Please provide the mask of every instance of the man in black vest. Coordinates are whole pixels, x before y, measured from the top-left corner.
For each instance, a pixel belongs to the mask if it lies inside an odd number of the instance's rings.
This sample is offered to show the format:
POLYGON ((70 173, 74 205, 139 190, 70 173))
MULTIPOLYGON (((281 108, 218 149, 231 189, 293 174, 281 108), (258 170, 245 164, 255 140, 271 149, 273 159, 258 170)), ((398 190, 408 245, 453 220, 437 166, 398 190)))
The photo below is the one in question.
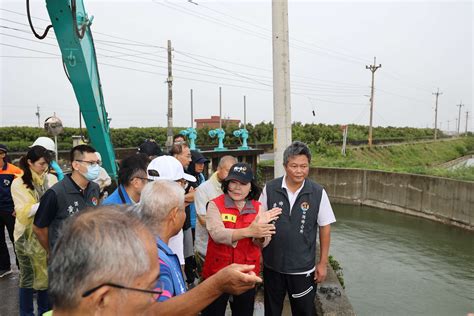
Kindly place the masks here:
POLYGON ((265 315, 281 315, 285 294, 288 293, 293 315, 316 315, 314 302, 316 291, 316 283, 324 282, 327 272, 328 256, 330 240, 330 224, 335 222, 335 217, 325 190, 318 184, 308 179, 311 156, 309 148, 303 142, 295 141, 284 152, 284 159, 285 176, 275 179, 267 183, 260 198, 263 208, 267 210, 277 207, 282 208, 282 213, 275 223, 276 231, 268 245, 263 249, 264 277, 264 293, 265 315), (318 228, 320 241, 320 259, 316 265, 316 243, 318 228))
POLYGON ((96 206, 99 200, 99 185, 93 182, 99 175, 100 169, 98 158, 96 154, 96 150, 92 147, 87 145, 78 145, 70 150, 70 157, 72 173, 67 175, 60 181, 47 190, 41 199, 39 207, 34 219, 33 229, 41 244, 49 254, 57 240, 60 228, 66 219, 87 207, 96 206))

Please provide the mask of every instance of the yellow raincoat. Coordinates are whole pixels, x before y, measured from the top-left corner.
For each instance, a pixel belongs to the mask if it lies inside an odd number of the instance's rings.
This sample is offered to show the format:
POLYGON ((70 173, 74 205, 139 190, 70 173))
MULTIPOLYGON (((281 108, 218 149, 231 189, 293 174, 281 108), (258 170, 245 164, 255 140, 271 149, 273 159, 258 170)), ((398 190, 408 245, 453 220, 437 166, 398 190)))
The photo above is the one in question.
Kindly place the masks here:
POLYGON ((35 191, 26 187, 21 177, 14 180, 11 187, 11 192, 15 206, 16 219, 14 233, 15 247, 20 268, 20 288, 32 288, 38 290, 45 290, 48 288, 47 265, 47 253, 40 244, 32 229, 34 216, 31 212, 32 206, 38 203, 44 192, 57 182, 57 178, 49 173, 40 176, 31 170, 35 191))

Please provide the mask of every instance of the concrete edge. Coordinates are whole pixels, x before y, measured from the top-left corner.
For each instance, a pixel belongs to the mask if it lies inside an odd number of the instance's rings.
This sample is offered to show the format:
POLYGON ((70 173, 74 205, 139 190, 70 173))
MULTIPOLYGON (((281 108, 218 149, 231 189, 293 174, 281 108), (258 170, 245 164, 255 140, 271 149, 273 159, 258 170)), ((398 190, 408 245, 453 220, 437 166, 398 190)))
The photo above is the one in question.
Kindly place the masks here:
POLYGON ((416 210, 409 209, 394 205, 378 201, 372 200, 368 200, 352 199, 337 197, 331 197, 331 202, 336 204, 357 205, 361 205, 373 207, 417 217, 423 218, 435 221, 443 224, 447 224, 453 226, 471 231, 474 231, 474 226, 467 224, 463 222, 452 219, 435 214, 431 214, 416 210))
POLYGON ((350 301, 338 279, 336 274, 330 265, 328 263, 328 268, 326 280, 317 286, 317 291, 315 299, 315 303, 317 315, 334 316, 352 316, 356 315, 356 314, 350 301), (330 297, 326 294, 322 293, 320 290, 321 287, 327 287, 336 288, 341 292, 341 296, 330 297))

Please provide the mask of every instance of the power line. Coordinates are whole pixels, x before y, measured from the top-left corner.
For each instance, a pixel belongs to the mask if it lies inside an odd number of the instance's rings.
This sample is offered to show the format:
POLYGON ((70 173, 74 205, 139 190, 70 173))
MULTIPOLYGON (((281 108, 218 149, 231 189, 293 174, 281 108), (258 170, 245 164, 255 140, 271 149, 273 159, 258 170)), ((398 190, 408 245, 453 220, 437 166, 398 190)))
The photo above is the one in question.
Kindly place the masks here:
MULTIPOLYGON (((121 45, 149 47, 160 48, 166 51, 166 47, 154 45, 109 34, 96 31, 93 33, 109 37, 123 40, 129 42, 116 42, 97 39, 95 42, 109 43, 113 43, 121 45)), ((208 7, 202 4, 198 6, 225 16, 226 16, 250 25, 254 28, 256 27, 270 32, 272 31, 263 27, 235 17, 233 16, 208 7)), ((316 47, 322 50, 326 50, 350 58, 357 59, 361 61, 366 61, 364 59, 345 54, 338 51, 313 44, 308 43, 292 37, 293 40, 308 45, 316 47)), ((191 10, 183 8, 182 7, 167 1, 168 4, 161 3, 154 1, 155 4, 167 6, 177 6, 183 10, 190 11, 192 13, 184 12, 187 14, 198 14, 191 10)), ((411 80, 402 79, 398 76, 386 71, 383 73, 393 79, 401 81, 403 83, 411 80)), ((254 66, 250 66, 233 62, 220 60, 220 61, 235 64, 244 67, 248 67, 265 71, 272 71, 270 70, 254 66)), ((21 12, 11 10, 3 8, 0 8, 0 10, 23 16, 28 16, 21 12)), ((32 16, 32 18, 47 22, 50 20, 32 16)), ((226 22, 212 17, 212 16, 204 15, 209 18, 217 20, 225 24, 226 22)), ((313 80, 332 82, 327 80, 313 78, 309 77, 313 80)), ((14 23, 28 26, 28 24, 21 23, 14 21, 11 22, 14 23)), ((13 28, 9 28, 23 32, 30 33, 29 31, 21 30, 13 28)), ((198 56, 212 60, 213 58, 205 56, 198 56)), ((294 75, 291 77, 304 77, 300 76, 294 75)), ((240 27, 233 24, 236 28, 240 27)), ((410 85, 404 84, 410 87, 410 85)), ((432 87, 428 88, 431 90, 432 87)))
POLYGON ((4 55, 0 55, 0 58, 5 58, 28 59, 56 59, 60 57, 61 56, 55 57, 50 57, 32 56, 20 56, 4 55))
MULTIPOLYGON (((198 7, 211 11, 223 16, 228 17, 241 22, 255 28, 255 27, 270 33, 271 35, 271 30, 267 28, 261 26, 244 20, 236 17, 230 14, 227 14, 221 11, 213 9, 205 5, 200 3, 198 7)), ((336 50, 310 43, 291 37, 291 40, 302 43, 304 45, 313 46, 319 49, 328 51, 329 53, 336 54, 349 58, 359 60, 359 62, 367 62, 367 59, 363 58, 356 57, 336 50)), ((399 79, 396 75, 385 72, 383 72, 393 79, 400 80, 403 84, 406 79, 399 79)), ((432 88, 430 85, 430 90, 432 88)), ((424 87, 425 91, 428 91, 425 89, 424 87)))
POLYGON ((424 101, 410 97, 403 95, 392 92, 382 89, 378 88, 374 88, 375 91, 381 92, 387 94, 393 95, 399 97, 414 101, 424 105, 426 105, 426 101, 424 101))
POLYGON ((0 35, 14 38, 19 39, 36 43, 39 43, 50 46, 57 47, 57 45, 49 43, 43 42, 39 42, 39 41, 34 39, 21 37, 9 34, 1 33, 0 34, 0 35))
MULTIPOLYGON (((299 42, 305 45, 312 46, 322 50, 326 50, 332 53, 337 54, 347 57, 360 60, 360 62, 367 62, 368 60, 364 58, 359 58, 354 56, 339 52, 339 51, 331 49, 311 43, 306 42, 302 40, 298 39, 293 36, 290 36, 290 39, 293 41, 299 42)), ((256 27, 261 29, 268 33, 272 34, 272 30, 261 26, 236 17, 232 15, 224 13, 220 11, 211 8, 203 4, 199 4, 199 7, 201 7, 224 16, 240 21, 253 27, 256 27)))
MULTIPOLYGON (((23 16, 27 16, 28 15, 20 12, 7 9, 3 8, 0 8, 0 10, 1 10, 15 14, 23 16)), ((40 20, 47 22, 50 22, 50 20, 37 17, 31 16, 32 18, 40 20)))
MULTIPOLYGON (((198 61, 206 66, 210 68, 214 68, 225 72, 230 73, 236 76, 268 86, 271 86, 271 84, 265 83, 243 75, 240 73, 236 72, 220 67, 216 66, 212 64, 191 56, 189 54, 179 51, 179 52, 187 57, 198 61)), ((153 52, 144 52, 139 50, 131 49, 124 49, 125 50, 129 51, 140 52, 136 54, 120 54, 122 53, 117 51, 102 48, 98 51, 103 51, 117 53, 120 55, 114 56, 100 54, 100 57, 113 58, 119 59, 120 56, 127 57, 136 57, 140 55, 147 54, 153 54, 153 52)), ((308 86, 308 88, 298 88, 301 90, 307 90, 314 91, 314 85, 308 85, 308 84, 295 81, 295 85, 308 86)), ((37 43, 39 43, 34 40, 7 34, 2 35, 13 37, 19 39, 30 41, 37 43)), ((154 62, 158 62, 155 59, 143 57, 139 58, 147 60, 154 62)), ((200 68, 191 67, 187 65, 182 66, 188 68, 201 70, 208 71, 200 68)), ((38 42, 46 45, 57 47, 56 44, 47 43, 43 42, 38 42)), ((122 58, 122 60, 131 62, 136 63, 145 64, 139 62, 122 58)), ((348 89, 348 87, 338 88, 333 89, 339 91, 343 89, 348 89)), ((108 44, 104 45, 120 48, 118 49, 123 49, 114 45, 108 44)), ((326 90, 334 90, 332 89, 328 89, 322 86, 321 89, 326 90)), ((185 72, 199 74, 199 73, 182 70, 185 72)), ((164 66, 160 67, 161 66, 152 65, 163 69, 164 66)), ((356 94, 351 96, 357 96, 356 94)), ((151 65, 149 63, 146 65, 151 65)), ((219 74, 223 73, 217 72, 219 74)), ((345 96, 350 96, 346 94, 345 96)), ((176 64, 180 66, 182 65, 176 64)))
POLYGON ((152 0, 154 4, 160 5, 176 11, 202 19, 232 29, 251 35, 255 36, 261 39, 270 40, 272 38, 267 36, 256 32, 251 30, 250 31, 246 29, 224 21, 205 15, 205 14, 193 12, 193 11, 176 5, 168 2, 166 4, 164 3, 152 0))
POLYGON ((30 31, 28 31, 16 28, 8 27, 9 26, 0 25, 0 29, 1 28, 12 30, 18 31, 30 34, 30 31))
MULTIPOLYGON (((224 26, 247 34, 255 36, 259 38, 267 40, 271 40, 271 35, 263 35, 260 33, 256 33, 254 29, 250 31, 240 26, 237 26, 234 24, 217 19, 201 13, 197 13, 193 11, 171 3, 166 0, 167 4, 155 1, 153 3, 164 6, 177 11, 193 16, 198 17, 204 20, 224 26)), ((331 56, 331 54, 326 52, 322 52, 316 51, 310 48, 295 44, 290 44, 290 46, 311 53, 319 55, 324 54, 331 56)), ((347 61, 356 64, 360 64, 360 61, 356 61, 349 59, 354 57, 342 57, 334 56, 335 58, 347 61)))
MULTIPOLYGON (((218 82, 181 76, 174 76, 173 77, 192 81, 235 87, 248 89, 271 92, 271 89, 260 89, 255 87, 238 85, 229 83, 218 82)), ((354 105, 361 106, 357 103, 346 102, 342 102, 324 99, 319 98, 322 95, 308 93, 304 93, 294 92, 293 95, 306 96, 319 96, 316 98, 312 98, 319 102, 332 104, 345 105, 354 105)), ((119 69, 131 70, 139 72, 163 76, 166 76, 166 74, 146 70, 123 66, 116 65, 107 63, 99 62, 99 64, 119 69)), ((188 71, 181 71, 187 73, 219 79, 236 82, 242 82, 246 83, 246 81, 217 76, 213 76, 206 74, 188 71)), ((36 50, 26 48, 14 45, 9 45, 4 43, 0 43, 3 45, 25 50, 33 51, 51 55, 58 57, 62 57, 60 55, 54 54, 47 52, 36 50)), ((110 58, 114 58, 148 66, 153 66, 148 63, 145 63, 137 61, 131 61, 123 58, 110 56, 110 58)), ((162 68, 167 68, 165 67, 159 67, 162 68)))
MULTIPOLYGON (((205 67, 212 68, 227 72, 233 75, 249 80, 253 81, 259 84, 262 84, 267 86, 271 86, 271 85, 261 81, 246 77, 240 72, 231 71, 227 69, 213 65, 209 63, 203 62, 205 67)), ((100 39, 95 42, 100 42, 105 45, 109 44, 114 44, 128 46, 134 46, 151 47, 158 48, 162 49, 163 47, 155 45, 146 44, 141 42, 133 41, 136 43, 128 43, 111 41, 101 40, 100 39)), ((138 57, 139 55, 144 54, 149 54, 149 52, 140 51, 140 53, 134 54, 125 54, 114 56, 110 56, 104 55, 101 57, 113 58, 120 59, 120 57, 129 57, 146 58, 144 57, 138 57)), ((302 88, 296 88, 296 90, 303 90, 316 91, 317 88, 310 88, 311 84, 304 82, 299 82, 298 86, 302 88), (306 89, 301 87, 305 86, 310 86, 306 89)), ((205 74, 194 72, 189 72, 187 73, 192 73, 197 75, 206 76, 227 80, 234 80, 224 77, 210 76, 209 74, 205 74)), ((340 88, 333 86, 335 87, 330 89, 325 87, 320 87, 321 90, 324 89, 327 91, 332 89, 336 92, 344 88, 340 87, 340 88)), ((117 38, 120 38, 115 36, 99 32, 95 32, 95 33, 117 38)), ((133 62, 137 62, 125 58, 121 58, 122 61, 133 62)), ((28 31, 12 28, 8 28, 14 30, 29 33, 28 31)), ((342 96, 344 94, 334 95, 329 95, 327 94, 323 96, 332 96, 330 97, 342 96)), ((349 95, 351 94, 346 94, 343 96, 347 97, 357 96, 357 94, 349 95)), ((255 69, 256 67, 240 64, 241 66, 245 66, 250 67, 255 69)), ((313 79, 322 81, 326 82, 330 82, 330 81, 312 78, 313 79)), ((140 63, 144 65, 152 66, 150 63, 140 63)), ((260 69, 267 71, 272 71, 261 67, 260 69)), ((330 100, 322 100, 322 102, 330 102, 330 100)), ((299 93, 296 95, 310 95, 306 94, 299 93)), ((107 52, 112 50, 100 49, 107 52)), ((120 47, 120 49, 126 50, 129 48, 124 48, 120 47)), ((156 60, 148 59, 154 62, 158 62, 156 60)), ((265 76, 251 75, 258 77, 263 77, 265 76)), ((182 62, 190 64, 190 62, 184 61, 182 62)), ((184 65, 182 66, 190 68, 188 65, 184 65)), ((60 57, 59 55, 50 54, 55 56, 60 57)), ((128 39, 122 38, 121 39, 128 41, 128 39)), ((44 58, 54 58, 52 57, 41 57, 44 58)), ((18 24, 26 25, 27 24, 17 23, 18 24)), ((233 63, 228 61, 224 61, 228 63, 233 63)), ((341 103, 333 101, 336 104, 341 103)), ((6 58, 14 58, 13 56, 6 58)), ((192 80, 188 78, 184 80, 192 80)), ((318 84, 321 85, 328 85, 326 84, 318 84)), ((191 53, 184 53, 189 55, 191 53)), ((200 70, 204 69, 194 68, 200 70)), ((117 51, 111 51, 117 53, 117 51)), ((22 58, 19 55, 18 58, 22 58)), ((210 58, 202 56, 204 58, 210 58)), ((219 73, 218 71, 213 73, 219 73)), ((239 82, 245 82, 244 80, 239 82)), ((344 87, 348 89, 350 87, 344 87)), ((49 21, 44 19, 42 20, 49 21)), ((404 96, 402 97, 409 98, 404 96)), ((293 83, 297 83, 296 81, 293 83)), ((137 50, 134 51, 138 52, 137 50)))
POLYGON ((51 55, 58 57, 62 57, 60 55, 52 53, 42 51, 28 48, 18 46, 14 45, 12 45, 0 42, 0 45, 21 49, 36 52, 51 55))
POLYGON ((259 84, 272 87, 272 85, 267 84, 254 79, 229 70, 219 67, 209 63, 190 56, 183 52, 174 50, 176 51, 175 52, 185 55, 189 58, 196 60, 202 63, 210 66, 230 73, 243 78, 253 81, 259 84))
MULTIPOLYGON (((126 50, 127 49, 114 45, 109 44, 111 43, 121 44, 136 45, 134 44, 117 42, 111 41, 107 41, 99 39, 95 41, 106 45, 126 50)), ((347 85, 358 86, 354 84, 344 83, 340 83, 336 81, 332 81, 302 76, 294 75, 296 77, 304 78, 308 78, 313 80, 327 82, 333 82, 339 85, 343 86, 347 85)), ((213 60, 218 60, 222 62, 226 62, 256 69, 272 72, 272 70, 242 64, 216 59, 213 60)), ((146 44, 142 43, 143 44, 137 44, 137 46, 153 47, 163 49, 166 49, 162 47, 155 45, 146 44)), ((205 56, 189 53, 186 54, 191 55, 198 56, 202 58, 213 59, 205 56)), ((99 34, 103 34, 106 36, 115 37, 115 36, 95 31, 93 32, 99 34)), ((29 31, 23 30, 19 30, 23 32, 30 33, 29 31)), ((23 23, 18 23, 22 25, 28 25, 23 23)), ((142 51, 133 50, 132 51, 140 52, 142 51)), ((23 15, 25 14, 18 13, 17 14, 23 15)), ((161 58, 165 58, 160 56, 159 56, 161 58)), ((297 81, 293 83, 298 83, 297 81)), ((128 40, 123 38, 121 39, 128 40)), ((11 12, 11 10, 8 11, 11 12)), ((137 42, 140 43, 142 42, 137 42)), ((151 60, 154 61, 156 60, 151 60)), ((190 62, 185 62, 188 63, 190 62)))
MULTIPOLYGON (((350 59, 359 60, 358 63, 363 62, 367 62, 367 59, 358 58, 332 49, 327 48, 314 44, 309 43, 301 40, 294 37, 290 37, 291 41, 290 46, 294 46, 292 47, 307 49, 317 54, 321 54, 322 52, 315 51, 309 48, 299 45, 295 45, 293 42, 301 43, 303 45, 314 47, 321 50, 326 51, 325 54, 329 54, 340 55, 345 59, 349 58, 350 59)), ((199 4, 199 8, 204 8, 213 12, 217 13, 226 17, 229 17, 235 20, 242 22, 242 23, 250 25, 253 30, 255 27, 264 31, 265 36, 271 37, 272 33, 272 29, 265 28, 260 25, 255 24, 222 12, 214 9, 212 9, 207 6, 203 4, 199 4)), ((174 6, 178 6, 177 4, 173 4, 174 6)))
POLYGON ((428 86, 423 84, 419 85, 417 84, 413 84, 414 83, 413 80, 408 79, 408 80, 405 78, 401 78, 401 76, 397 76, 397 75, 392 73, 389 71, 384 71, 383 74, 389 77, 389 79, 395 80, 400 82, 404 85, 411 88, 415 89, 422 90, 425 92, 427 92, 431 93, 432 87, 428 87, 428 86), (412 81, 412 83, 411 85, 405 82, 412 81))

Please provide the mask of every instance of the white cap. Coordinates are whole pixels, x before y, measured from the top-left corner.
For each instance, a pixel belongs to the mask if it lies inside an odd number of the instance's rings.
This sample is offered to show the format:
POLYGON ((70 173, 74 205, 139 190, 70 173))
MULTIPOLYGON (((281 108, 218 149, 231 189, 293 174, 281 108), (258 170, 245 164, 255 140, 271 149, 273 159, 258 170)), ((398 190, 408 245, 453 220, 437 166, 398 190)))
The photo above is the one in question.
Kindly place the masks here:
POLYGON ((41 146, 50 151, 55 151, 55 145, 53 140, 47 137, 38 137, 35 141, 30 147, 37 146, 41 146))
POLYGON ((195 182, 197 181, 195 177, 191 175, 185 173, 183 169, 183 165, 175 158, 171 156, 161 156, 152 160, 147 168, 148 179, 155 180, 162 179, 175 181, 179 180, 184 179, 191 182, 195 182), (153 171, 157 172, 157 176, 150 175, 153 171))

